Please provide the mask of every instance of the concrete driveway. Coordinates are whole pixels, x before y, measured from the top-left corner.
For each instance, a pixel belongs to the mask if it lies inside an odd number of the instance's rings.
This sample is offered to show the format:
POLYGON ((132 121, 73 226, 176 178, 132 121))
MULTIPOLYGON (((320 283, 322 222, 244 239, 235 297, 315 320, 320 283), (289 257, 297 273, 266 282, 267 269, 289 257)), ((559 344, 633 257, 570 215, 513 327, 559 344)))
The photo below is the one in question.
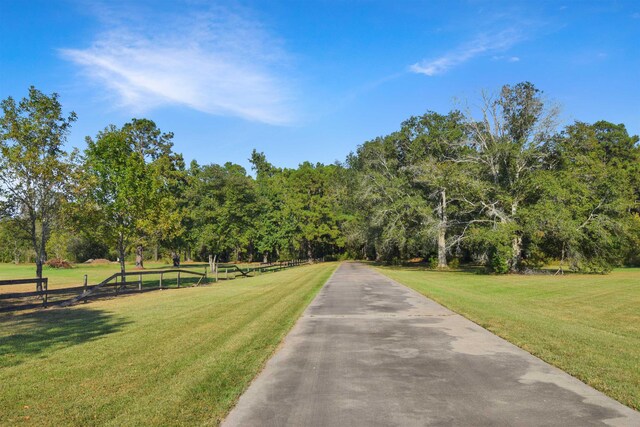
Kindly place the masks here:
POLYGON ((449 310, 361 264, 345 263, 340 266, 299 320, 275 355, 241 398, 223 426, 471 426, 640 426, 640 414, 619 403, 449 310))

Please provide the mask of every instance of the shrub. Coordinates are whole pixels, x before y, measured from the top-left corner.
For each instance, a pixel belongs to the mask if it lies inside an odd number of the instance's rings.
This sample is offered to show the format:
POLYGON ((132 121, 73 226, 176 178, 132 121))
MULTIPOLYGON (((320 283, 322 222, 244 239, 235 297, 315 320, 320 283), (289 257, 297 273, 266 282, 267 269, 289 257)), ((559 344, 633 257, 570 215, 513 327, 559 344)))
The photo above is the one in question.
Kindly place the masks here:
POLYGON ((430 257, 427 262, 428 268, 432 269, 436 269, 438 265, 438 258, 434 256, 430 257))
POLYGON ((489 266, 492 272, 499 274, 504 274, 508 273, 509 269, 509 261, 512 255, 511 248, 505 245, 497 245, 492 248, 489 255, 489 266))

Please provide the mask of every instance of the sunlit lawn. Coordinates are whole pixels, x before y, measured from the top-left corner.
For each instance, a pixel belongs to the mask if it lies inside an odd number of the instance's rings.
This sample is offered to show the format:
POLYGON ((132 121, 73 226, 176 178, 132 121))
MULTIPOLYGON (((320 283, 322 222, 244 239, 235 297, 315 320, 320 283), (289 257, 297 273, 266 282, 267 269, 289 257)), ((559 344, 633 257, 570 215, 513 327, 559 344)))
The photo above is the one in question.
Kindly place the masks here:
POLYGON ((625 404, 640 410, 640 269, 619 269, 608 275, 523 276, 519 275, 500 276, 477 274, 470 272, 443 272, 422 270, 414 268, 379 268, 381 272, 435 300, 537 356, 558 367, 625 404))
POLYGON ((338 264, 328 263, 301 267, 251 278, 229 281, 205 287, 168 290, 83 304, 67 309, 40 310, 30 313, 0 314, 0 426, 27 422, 33 425, 216 425, 227 412, 338 264))

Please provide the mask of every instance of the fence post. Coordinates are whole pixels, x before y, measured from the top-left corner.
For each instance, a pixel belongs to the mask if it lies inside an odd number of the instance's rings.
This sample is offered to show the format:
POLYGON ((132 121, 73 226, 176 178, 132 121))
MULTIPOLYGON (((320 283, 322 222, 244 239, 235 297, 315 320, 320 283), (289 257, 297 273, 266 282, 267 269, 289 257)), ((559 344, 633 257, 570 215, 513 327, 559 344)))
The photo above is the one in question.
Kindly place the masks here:
POLYGON ((160 289, 162 289, 162 283, 163 277, 163 273, 160 273, 159 288, 160 289))
POLYGON ((207 283, 208 282, 207 277, 207 269, 205 266, 204 271, 204 275, 205 283, 207 283))
POLYGON ((178 271, 177 276, 177 287, 180 288, 180 271, 178 271))
POLYGON ((225 279, 228 280, 228 270, 229 269, 225 268, 225 279))
POLYGON ((88 276, 86 273, 84 276, 83 291, 84 295, 85 294, 84 302, 86 303, 87 302, 87 298, 88 284, 88 276))
POLYGON ((139 274, 138 289, 138 290, 142 290, 142 274, 139 274))

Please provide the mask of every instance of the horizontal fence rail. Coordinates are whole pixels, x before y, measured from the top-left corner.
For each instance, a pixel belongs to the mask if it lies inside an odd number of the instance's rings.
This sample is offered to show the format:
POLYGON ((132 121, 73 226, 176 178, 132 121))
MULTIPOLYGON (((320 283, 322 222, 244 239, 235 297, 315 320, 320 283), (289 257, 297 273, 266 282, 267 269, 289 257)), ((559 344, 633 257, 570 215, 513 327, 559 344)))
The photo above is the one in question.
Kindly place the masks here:
POLYGON ((235 264, 215 264, 212 269, 212 273, 216 282, 222 280, 229 280, 241 277, 252 277, 261 274, 272 272, 280 271, 284 269, 311 263, 318 260, 305 259, 307 260, 295 259, 297 260, 291 260, 268 263, 262 263, 257 266, 245 267, 241 267, 235 264))
POLYGON ((47 307, 52 305, 67 306, 83 301, 87 302, 91 299, 120 296, 124 294, 141 293, 170 288, 179 288, 187 286, 198 286, 211 280, 215 282, 245 277, 251 277, 261 274, 280 271, 289 268, 316 262, 321 260, 308 259, 304 260, 295 260, 279 261, 244 267, 234 264, 213 263, 201 264, 189 264, 188 266, 154 270, 119 272, 113 274, 99 283, 90 286, 86 274, 83 285, 69 287, 49 289, 48 284, 48 278, 32 279, 0 280, 0 286, 36 284, 35 291, 27 291, 0 293, 0 311, 11 311, 47 307), (203 271, 195 271, 194 268, 203 268, 203 271))
POLYGON ((169 287, 164 274, 176 273, 176 287, 180 289, 183 274, 199 277, 198 282, 194 286, 199 286, 203 279, 207 280, 207 271, 199 272, 177 268, 168 269, 151 271, 137 271, 122 273, 116 273, 96 285, 90 286, 85 285, 81 294, 74 297, 66 301, 59 302, 61 306, 67 306, 82 301, 86 301, 91 298, 97 298, 107 296, 116 296, 128 293, 139 293, 162 289, 169 287), (143 282, 143 276, 152 276, 150 275, 160 276, 157 280, 157 286, 155 286, 155 279, 151 284, 143 282), (137 276, 138 280, 131 280, 127 278, 137 276), (110 287, 114 290, 109 291, 110 287))
POLYGON ((48 288, 48 278, 34 278, 31 279, 0 280, 0 286, 35 284, 36 286, 36 291, 30 292, 0 293, 0 302, 7 300, 17 299, 23 303, 17 306, 17 307, 11 304, 7 306, 7 308, 0 306, 0 311, 5 311, 17 308, 25 309, 41 307, 47 307, 48 303, 48 297, 49 293, 48 288), (24 297, 33 297, 25 302, 24 297))
MULTIPOLYGON (((33 291, 0 293, 0 311, 11 311, 29 309, 54 305, 67 306, 82 301, 86 302, 90 299, 118 296, 124 294, 139 293, 168 288, 190 286, 197 286, 207 279, 207 274, 206 270, 199 272, 186 269, 173 268, 164 270, 148 271, 134 271, 123 273, 115 273, 96 285, 89 285, 85 274, 83 286, 78 286, 48 289, 48 278, 41 279, 42 286, 33 291), (158 279, 146 280, 150 276, 158 276, 158 279)), ((23 285, 37 283, 37 279, 0 280, 0 286, 19 284, 23 285)))

